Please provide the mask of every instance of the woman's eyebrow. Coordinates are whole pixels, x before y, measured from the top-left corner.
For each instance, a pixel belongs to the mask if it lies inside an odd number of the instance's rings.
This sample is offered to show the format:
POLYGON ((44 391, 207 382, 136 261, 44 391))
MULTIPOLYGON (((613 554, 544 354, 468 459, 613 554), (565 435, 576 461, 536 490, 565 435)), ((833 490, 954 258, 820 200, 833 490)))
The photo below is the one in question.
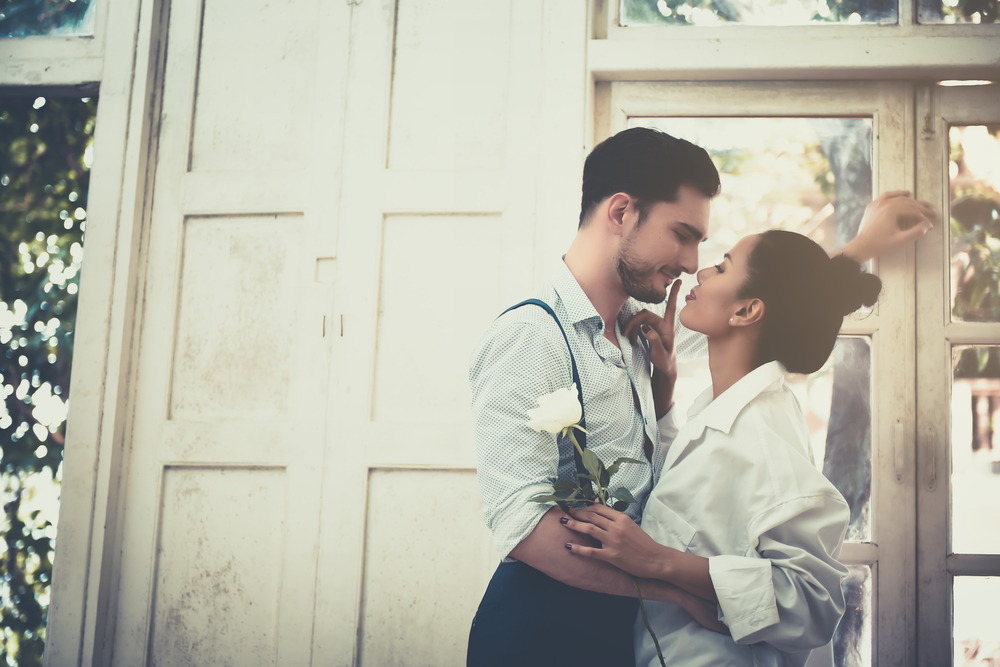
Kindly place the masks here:
POLYGON ((724 256, 724 261, 727 260, 729 260, 732 264, 732 259, 729 253, 725 253, 724 256))

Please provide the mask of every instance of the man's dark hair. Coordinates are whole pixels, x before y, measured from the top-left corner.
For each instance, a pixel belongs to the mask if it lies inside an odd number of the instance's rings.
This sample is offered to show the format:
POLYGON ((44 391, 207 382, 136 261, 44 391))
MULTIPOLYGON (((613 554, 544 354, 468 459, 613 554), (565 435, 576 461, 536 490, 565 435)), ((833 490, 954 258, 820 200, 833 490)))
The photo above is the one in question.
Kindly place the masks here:
POLYGON ((715 196, 720 188, 719 174, 706 151, 690 142, 651 128, 637 127, 622 131, 598 144, 586 159, 584 167, 580 227, 599 202, 616 193, 623 192, 639 200, 640 222, 649 206, 656 202, 674 202, 681 184, 691 186, 710 198, 715 196))

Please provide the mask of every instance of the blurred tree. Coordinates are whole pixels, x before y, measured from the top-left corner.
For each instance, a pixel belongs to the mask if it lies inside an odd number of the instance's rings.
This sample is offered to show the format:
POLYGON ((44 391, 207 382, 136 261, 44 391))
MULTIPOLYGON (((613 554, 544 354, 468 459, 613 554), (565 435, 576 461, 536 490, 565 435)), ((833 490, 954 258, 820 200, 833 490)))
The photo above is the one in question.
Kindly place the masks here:
MULTIPOLYGON (((681 25, 708 22, 695 18, 700 15, 726 22, 752 22, 752 17, 763 7, 783 4, 782 0, 771 0, 765 3, 753 0, 623 0, 623 14, 631 25, 681 25)), ((847 22, 855 14, 864 22, 896 22, 898 15, 897 0, 797 0, 789 0, 789 5, 803 8, 812 13, 811 22, 847 22)), ((928 16, 930 22, 944 21, 946 17, 958 22, 971 21, 974 14, 979 13, 979 21, 983 23, 997 22, 1000 11, 1000 0, 923 0, 921 4, 921 17, 928 16)))
POLYGON ((38 35, 75 34, 79 33, 92 0, 0 0, 0 36, 9 37, 18 37, 38 35))
POLYGON ((43 653, 56 519, 55 499, 62 461, 80 266, 82 260, 89 177, 89 157, 94 128, 97 99, 25 97, 0 97, 0 351, 0 398, 0 473, 6 498, 4 505, 4 550, 0 556, 0 598, 1 657, 9 664, 40 665, 43 653))

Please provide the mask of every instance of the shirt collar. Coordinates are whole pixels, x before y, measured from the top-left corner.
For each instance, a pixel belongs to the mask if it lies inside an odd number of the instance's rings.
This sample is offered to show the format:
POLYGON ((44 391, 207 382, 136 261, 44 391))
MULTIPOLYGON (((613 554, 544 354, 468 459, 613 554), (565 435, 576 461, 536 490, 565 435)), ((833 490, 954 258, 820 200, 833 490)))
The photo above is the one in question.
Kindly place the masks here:
POLYGON ((595 318, 600 322, 600 316, 592 303, 586 295, 564 261, 560 260, 553 273, 551 281, 554 288, 562 302, 570 323, 575 323, 595 318))
POLYGON ((743 377, 712 401, 712 387, 701 394, 688 411, 689 421, 698 415, 703 425, 728 434, 737 417, 752 400, 765 391, 773 388, 777 389, 783 385, 786 370, 779 361, 771 361, 755 369, 743 377))

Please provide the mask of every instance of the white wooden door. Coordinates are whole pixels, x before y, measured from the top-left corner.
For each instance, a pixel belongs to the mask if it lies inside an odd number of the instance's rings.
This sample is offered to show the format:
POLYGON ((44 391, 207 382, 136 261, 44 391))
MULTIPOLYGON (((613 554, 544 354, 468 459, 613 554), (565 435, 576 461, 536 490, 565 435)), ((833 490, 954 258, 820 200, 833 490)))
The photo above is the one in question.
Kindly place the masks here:
POLYGON ((128 436, 128 474, 122 513, 112 661, 117 665, 282 665, 309 664, 326 422, 324 411, 332 331, 336 190, 341 123, 330 109, 343 95, 350 7, 320 0, 176 0, 163 8, 169 12, 160 67, 162 99, 147 195, 141 328, 134 380, 133 426, 128 436))
POLYGON ((585 3, 524 1, 402 0, 395 3, 364 2, 355 6, 344 154, 345 168, 338 243, 337 335, 327 411, 329 420, 314 653, 318 664, 351 665, 353 645, 355 665, 463 665, 470 622, 498 559, 483 521, 477 485, 467 365, 474 346, 501 310, 523 298, 566 248, 576 225, 583 136, 585 3), (535 273, 536 251, 548 258, 535 273))
POLYGON ((583 138, 586 7, 567 0, 332 2, 324 0, 175 0, 170 3, 161 67, 163 85, 144 231, 142 305, 120 536, 119 576, 110 593, 115 616, 112 663, 119 665, 462 665, 468 627, 497 559, 483 524, 476 477, 466 364, 473 347, 493 318, 541 279, 575 229, 583 138))

